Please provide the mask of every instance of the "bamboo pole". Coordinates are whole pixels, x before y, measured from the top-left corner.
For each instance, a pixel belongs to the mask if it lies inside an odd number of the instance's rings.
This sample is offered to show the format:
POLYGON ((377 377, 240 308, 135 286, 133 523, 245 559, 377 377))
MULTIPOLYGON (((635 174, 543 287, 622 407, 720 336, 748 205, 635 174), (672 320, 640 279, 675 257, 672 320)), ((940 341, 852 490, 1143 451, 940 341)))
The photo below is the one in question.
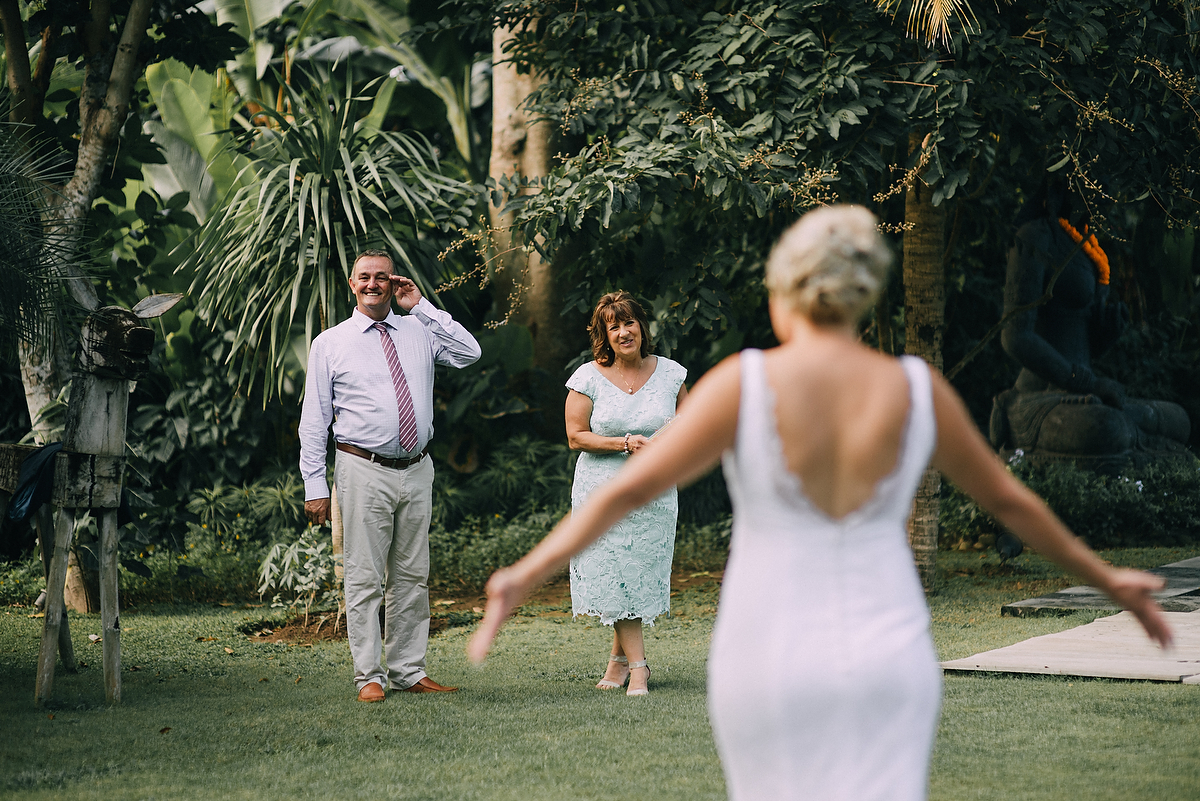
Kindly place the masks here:
POLYGON ((335 577, 339 583, 344 581, 344 567, 343 560, 344 534, 342 518, 336 486, 332 486, 330 496, 330 522, 332 538, 332 554, 334 558, 334 567, 335 577))
POLYGON ((119 539, 116 509, 107 509, 100 516, 100 593, 103 658, 106 700, 110 705, 121 701, 121 684, 120 669, 121 665, 120 642, 118 571, 117 551, 119 539))
POLYGON ((51 694, 53 685, 55 661, 59 643, 59 631, 65 614, 64 591, 68 551, 73 537, 75 516, 73 509, 61 509, 57 523, 48 579, 42 642, 40 650, 35 690, 35 703, 40 706, 51 694))

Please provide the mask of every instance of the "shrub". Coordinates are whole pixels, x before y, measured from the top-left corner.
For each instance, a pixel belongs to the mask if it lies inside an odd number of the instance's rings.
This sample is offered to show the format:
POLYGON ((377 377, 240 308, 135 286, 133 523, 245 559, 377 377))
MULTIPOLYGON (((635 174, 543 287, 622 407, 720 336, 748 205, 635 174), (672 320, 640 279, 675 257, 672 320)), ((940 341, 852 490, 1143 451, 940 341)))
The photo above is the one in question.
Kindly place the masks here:
POLYGON ((469 519, 511 518, 529 515, 540 510, 560 508, 569 504, 571 484, 576 456, 564 444, 539 440, 523 434, 507 440, 493 452, 486 466, 464 479, 448 471, 439 470, 435 477, 433 527, 453 528, 467 524, 469 519))
POLYGON ((119 574, 121 601, 123 607, 162 602, 209 602, 254 598, 256 586, 256 571, 263 549, 261 545, 245 542, 235 549, 223 542, 213 533, 189 522, 183 549, 179 551, 151 544, 137 554, 144 569, 136 573, 124 568, 119 574))
POLYGON ((0 605, 31 605, 45 586, 42 563, 35 554, 22 559, 0 564, 0 605))
POLYGON ((260 597, 273 590, 277 590, 272 599, 272 607, 293 609, 303 604, 306 619, 311 609, 341 604, 341 582, 336 579, 335 570, 339 558, 332 554, 332 540, 326 527, 310 528, 304 531, 295 542, 278 542, 270 548, 260 567, 258 593, 260 597))
MULTIPOLYGON (((1073 531, 1096 548, 1156 545, 1169 546, 1200 540, 1200 467, 1194 464, 1149 467, 1117 476, 1100 475, 1069 464, 1035 465, 1017 455, 1009 466, 1010 471, 1043 498, 1073 531)), ((942 490, 940 546, 953 547, 993 537, 1000 530, 996 521, 956 487, 946 482, 942 490)))
POLYGON ((732 525, 732 517, 727 515, 715 522, 705 524, 681 523, 677 531, 673 564, 676 568, 691 570, 718 570, 723 568, 728 556, 732 525))
POLYGON ((198 518, 200 527, 213 533, 218 543, 227 547, 237 548, 248 539, 268 540, 283 533, 292 533, 304 526, 304 485, 295 471, 283 472, 276 480, 262 479, 239 487, 217 484, 210 488, 202 488, 193 492, 186 505, 187 510, 198 518))
POLYGON ((469 590, 481 589, 491 573, 518 560, 544 538, 565 513, 565 507, 554 511, 533 511, 508 520, 497 514, 489 518, 468 517, 456 529, 430 528, 430 584, 445 587, 459 587, 469 590))

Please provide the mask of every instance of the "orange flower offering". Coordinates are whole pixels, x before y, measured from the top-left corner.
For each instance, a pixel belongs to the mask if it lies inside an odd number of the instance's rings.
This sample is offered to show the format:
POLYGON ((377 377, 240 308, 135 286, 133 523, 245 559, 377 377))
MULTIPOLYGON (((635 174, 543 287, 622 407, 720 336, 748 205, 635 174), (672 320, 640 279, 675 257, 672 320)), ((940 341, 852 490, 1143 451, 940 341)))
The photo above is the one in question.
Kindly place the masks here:
POLYGON ((1099 245, 1095 235, 1088 235, 1088 229, 1085 224, 1083 234, 1079 233, 1070 223, 1067 219, 1059 218, 1059 224, 1075 243, 1083 243, 1082 248, 1085 254, 1093 261, 1098 273, 1098 282, 1103 285, 1108 285, 1110 278, 1110 268, 1107 255, 1099 245))

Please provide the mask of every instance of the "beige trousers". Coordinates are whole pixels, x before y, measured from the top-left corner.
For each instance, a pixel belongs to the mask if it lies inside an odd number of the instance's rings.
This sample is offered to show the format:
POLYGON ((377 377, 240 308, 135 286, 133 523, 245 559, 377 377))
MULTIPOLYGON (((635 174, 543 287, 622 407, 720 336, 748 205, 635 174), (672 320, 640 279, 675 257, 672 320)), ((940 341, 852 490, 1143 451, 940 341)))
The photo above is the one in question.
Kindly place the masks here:
POLYGON ((335 478, 343 524, 345 593, 348 636, 358 690, 371 681, 397 690, 410 687, 424 677, 430 613, 428 593, 429 550, 428 531, 432 509, 433 464, 428 455, 417 464, 404 469, 386 468, 340 450, 335 456, 335 478), (381 600, 385 603, 384 633, 380 632, 379 611, 381 600))

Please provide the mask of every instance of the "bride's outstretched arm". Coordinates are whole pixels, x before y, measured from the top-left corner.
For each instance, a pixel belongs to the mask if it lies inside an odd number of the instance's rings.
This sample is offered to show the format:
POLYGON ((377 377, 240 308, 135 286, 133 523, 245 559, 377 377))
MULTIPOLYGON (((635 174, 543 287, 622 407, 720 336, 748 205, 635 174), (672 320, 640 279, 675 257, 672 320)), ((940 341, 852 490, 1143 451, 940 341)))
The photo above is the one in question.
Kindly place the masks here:
POLYGON ((933 373, 933 392, 938 432, 938 442, 932 463, 1007 528, 1046 557, 1108 594, 1115 602, 1135 615, 1151 639, 1166 647, 1172 640, 1171 630, 1151 592, 1164 587, 1163 579, 1141 571, 1114 568, 1104 562, 1063 524, 1043 500, 1010 474, 983 439, 956 392, 939 374, 933 373))
POLYGON ((482 661, 506 619, 526 595, 633 509, 646 504, 676 484, 685 484, 704 474, 735 441, 740 390, 739 356, 732 356, 707 373, 695 386, 673 423, 650 445, 636 455, 611 481, 594 491, 582 508, 564 518, 542 542, 516 563, 493 574, 486 587, 488 599, 484 619, 468 645, 468 657, 476 662, 482 661))

